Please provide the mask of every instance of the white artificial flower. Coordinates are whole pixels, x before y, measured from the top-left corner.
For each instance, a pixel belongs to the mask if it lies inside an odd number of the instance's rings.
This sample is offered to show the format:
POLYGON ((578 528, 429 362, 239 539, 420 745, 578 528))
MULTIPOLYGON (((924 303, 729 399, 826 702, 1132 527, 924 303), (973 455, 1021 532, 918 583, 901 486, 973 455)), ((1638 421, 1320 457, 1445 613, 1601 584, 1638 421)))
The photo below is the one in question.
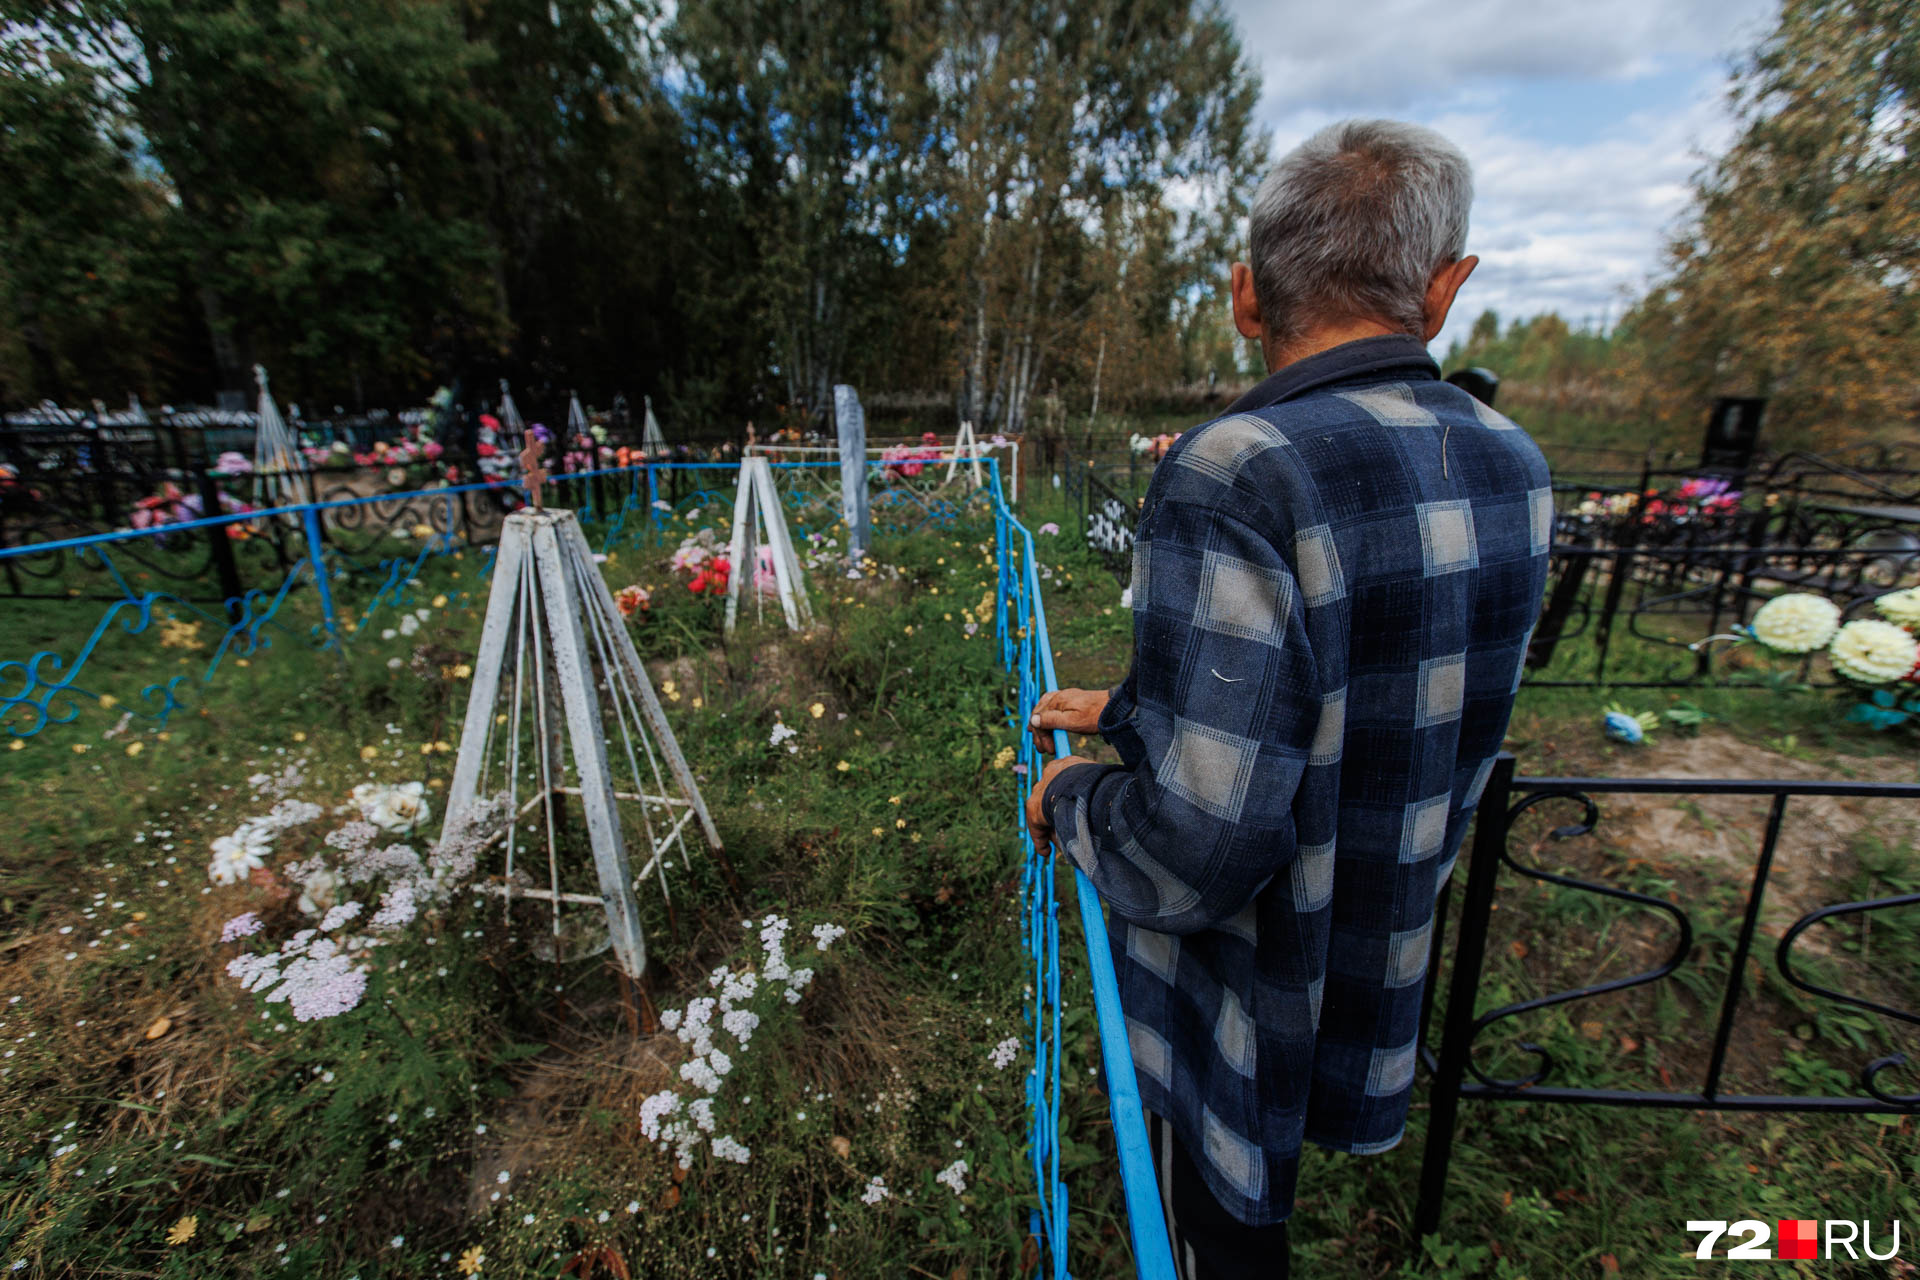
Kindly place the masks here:
POLYGON ((431 814, 431 808, 424 796, 424 784, 416 781, 383 789, 365 813, 367 820, 387 831, 400 832, 407 831, 425 822, 431 814))
POLYGON ((1829 659, 1840 674, 1859 683, 1877 685, 1899 680, 1913 672, 1920 661, 1920 642, 1903 629, 1889 622, 1874 620, 1855 620, 1840 628, 1828 651, 1829 659))
POLYGON ((250 824, 240 828, 231 835, 216 838, 212 843, 213 856, 208 867, 209 878, 220 885, 231 885, 247 878, 252 871, 264 866, 264 859, 271 850, 264 833, 250 824))
POLYGON ((1806 593, 1790 593, 1772 598, 1756 612, 1751 624, 1752 635, 1762 646, 1783 654, 1805 654, 1821 649, 1833 639, 1840 622, 1840 611, 1833 603, 1819 596, 1806 593))
POLYGON ((1874 602, 1876 610, 1891 623, 1910 629, 1920 627, 1920 587, 1911 587, 1880 596, 1874 602))
POLYGON ((296 904, 303 913, 310 916, 321 916, 334 905, 345 882, 342 876, 328 868, 321 867, 308 874, 302 881, 302 892, 296 904))

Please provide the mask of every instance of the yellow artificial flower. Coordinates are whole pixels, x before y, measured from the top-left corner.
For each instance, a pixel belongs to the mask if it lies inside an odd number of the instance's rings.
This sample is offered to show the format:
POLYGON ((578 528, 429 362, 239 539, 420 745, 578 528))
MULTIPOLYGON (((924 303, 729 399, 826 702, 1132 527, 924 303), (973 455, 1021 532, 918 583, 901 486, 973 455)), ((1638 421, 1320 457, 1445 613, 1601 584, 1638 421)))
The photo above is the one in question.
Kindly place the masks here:
POLYGON ((1003 746, 993 759, 993 767, 997 769, 1005 769, 1010 767, 1017 754, 1016 749, 1011 746, 1003 746))
POLYGON ((889 803, 895 805, 901 804, 903 797, 900 795, 894 795, 889 798, 889 803))
POLYGON ((443 594, 438 594, 433 599, 431 603, 433 608, 444 608, 448 602, 448 597, 443 594))
POLYGON ((456 1265, 463 1274, 471 1276, 479 1272, 484 1261, 484 1253, 482 1248, 476 1245, 465 1250, 460 1257, 456 1265))
POLYGON ((825 712, 825 708, 823 704, 819 702, 814 702, 808 709, 812 718, 819 719, 823 717, 825 712))
POLYGON ((307 736, 304 731, 296 731, 292 736, 292 740, 296 742, 304 742, 307 736))
POLYGON ((905 829, 907 826, 907 821, 903 818, 897 818, 895 823, 896 829, 905 829))
POLYGON ((197 1230, 197 1215, 188 1214, 181 1217, 166 1233, 166 1243, 170 1246, 177 1246, 185 1243, 194 1237, 197 1230))
POLYGON ((99 698, 99 706, 103 709, 110 709, 117 705, 117 698, 109 694, 103 695, 99 698))
POLYGON ((361 759, 368 761, 375 759, 379 754, 377 746, 368 745, 361 748, 359 754, 361 759))
POLYGON ((25 745, 24 740, 16 738, 9 745, 9 749, 15 751, 24 749, 25 745))
POLYGON ((126 748, 126 754, 131 757, 140 755, 144 749, 144 742, 136 740, 128 744, 126 748))
POLYGON ((843 773, 850 771, 851 767, 850 763, 843 759, 837 762, 835 766, 836 770, 843 773))
POLYGON ((872 835, 877 838, 883 837, 884 834, 883 829, 879 827, 872 828, 872 835))
POLYGON ((72 744, 72 751, 76 754, 83 754, 90 749, 88 744, 80 743, 72 744))

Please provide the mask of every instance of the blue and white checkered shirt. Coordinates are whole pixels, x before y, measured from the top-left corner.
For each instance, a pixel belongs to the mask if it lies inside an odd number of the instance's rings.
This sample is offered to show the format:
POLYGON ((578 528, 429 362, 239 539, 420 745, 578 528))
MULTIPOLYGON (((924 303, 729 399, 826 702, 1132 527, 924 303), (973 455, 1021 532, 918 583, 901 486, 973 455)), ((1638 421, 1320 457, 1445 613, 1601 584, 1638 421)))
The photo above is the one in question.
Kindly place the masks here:
POLYGON ((1114 922, 1115 959, 1144 1106, 1168 1119, 1222 1205, 1247 1224, 1266 1225, 1290 1216, 1303 1139, 1348 1152, 1380 1152, 1402 1137, 1415 1072, 1417 1030, 1437 891, 1446 880, 1504 735, 1545 582, 1553 514, 1548 469, 1538 448, 1514 423, 1446 383, 1417 340, 1377 337, 1346 344, 1280 370, 1221 418, 1182 435, 1154 474, 1140 519, 1133 566, 1134 667, 1112 696, 1099 728, 1124 763, 1065 770, 1045 797, 1060 844, 1093 881, 1114 922))

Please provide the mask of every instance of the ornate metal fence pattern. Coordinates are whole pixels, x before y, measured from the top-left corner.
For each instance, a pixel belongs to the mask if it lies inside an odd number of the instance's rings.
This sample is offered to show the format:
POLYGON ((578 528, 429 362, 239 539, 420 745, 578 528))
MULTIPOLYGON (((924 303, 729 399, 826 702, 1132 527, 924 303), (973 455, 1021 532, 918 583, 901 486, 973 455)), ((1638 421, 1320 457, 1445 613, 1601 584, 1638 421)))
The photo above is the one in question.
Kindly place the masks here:
MULTIPOLYGON (((1730 1092, 1725 1087, 1728 1054, 1756 947, 1764 943, 1759 924, 1791 798, 1823 796, 1888 801, 1920 801, 1920 784, 1825 781, 1706 780, 1685 778, 1515 778, 1512 756, 1498 758, 1478 810, 1438 1055, 1422 1045, 1422 1059, 1432 1074, 1429 1121, 1415 1229, 1425 1236, 1439 1225, 1460 1102, 1468 1100, 1725 1111, 1920 1114, 1920 1094, 1898 1094, 1882 1081, 1884 1073, 1907 1064, 1905 1054, 1887 1053, 1858 1064, 1858 1095, 1767 1095, 1730 1092), (1535 1013, 1681 977, 1698 978, 1701 965, 1688 966, 1700 931, 1686 903, 1555 873, 1516 857, 1511 846, 1514 822, 1534 807, 1556 802, 1576 805, 1577 819, 1548 833, 1548 841, 1592 835, 1602 818, 1596 794, 1745 795, 1768 800, 1767 818, 1723 980, 1717 982, 1713 1036, 1697 1090, 1662 1092, 1578 1087, 1557 1082, 1560 1065, 1547 1049, 1523 1039, 1517 1046, 1537 1061, 1532 1072, 1504 1079, 1491 1074, 1473 1060, 1475 1043, 1487 1029, 1535 1013), (1671 946, 1658 962, 1638 973, 1476 1012, 1499 878, 1503 872, 1659 913, 1672 923, 1671 946)), ((1799 914, 1774 943, 1773 963, 1786 985, 1824 1001, 1878 1015, 1906 1027, 1920 1027, 1920 1013, 1824 985, 1795 967, 1795 946, 1814 925, 1920 906, 1920 892, 1862 900, 1831 903, 1799 914)), ((1432 936, 1429 973, 1439 973, 1450 885, 1443 893, 1432 936)))

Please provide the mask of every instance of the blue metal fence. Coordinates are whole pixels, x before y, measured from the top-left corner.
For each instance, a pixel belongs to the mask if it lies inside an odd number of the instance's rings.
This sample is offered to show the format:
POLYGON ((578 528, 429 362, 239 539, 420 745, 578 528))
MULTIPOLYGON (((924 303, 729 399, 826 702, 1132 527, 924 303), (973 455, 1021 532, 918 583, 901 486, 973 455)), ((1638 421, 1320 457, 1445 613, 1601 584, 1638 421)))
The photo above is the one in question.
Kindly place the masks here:
MULTIPOLYGON (((1034 848, 1024 820, 1025 787, 1021 788, 1018 824, 1026 857, 1022 886, 1028 949, 1034 966, 1030 1004, 1032 1067, 1028 1082, 1031 1163, 1038 1195, 1031 1228, 1047 1254, 1043 1269, 1058 1280, 1068 1277, 1069 1191, 1060 1176, 1060 1123, 1063 1051, 1057 880, 1054 852, 1034 848)), ((1137 1274, 1150 1280, 1173 1280, 1175 1273, 1103 913, 1092 883, 1075 867, 1074 892, 1085 940, 1103 1063, 1137 1274)), ((990 493, 995 512, 998 577, 996 616, 1003 665, 1017 677, 1011 723, 1019 738, 1025 785, 1036 780, 1045 761, 1026 724, 1041 693, 1058 688, 1041 595, 1033 537, 1004 502, 997 460, 990 460, 990 493)), ((1069 754, 1067 734, 1054 731, 1053 757, 1069 754)))

